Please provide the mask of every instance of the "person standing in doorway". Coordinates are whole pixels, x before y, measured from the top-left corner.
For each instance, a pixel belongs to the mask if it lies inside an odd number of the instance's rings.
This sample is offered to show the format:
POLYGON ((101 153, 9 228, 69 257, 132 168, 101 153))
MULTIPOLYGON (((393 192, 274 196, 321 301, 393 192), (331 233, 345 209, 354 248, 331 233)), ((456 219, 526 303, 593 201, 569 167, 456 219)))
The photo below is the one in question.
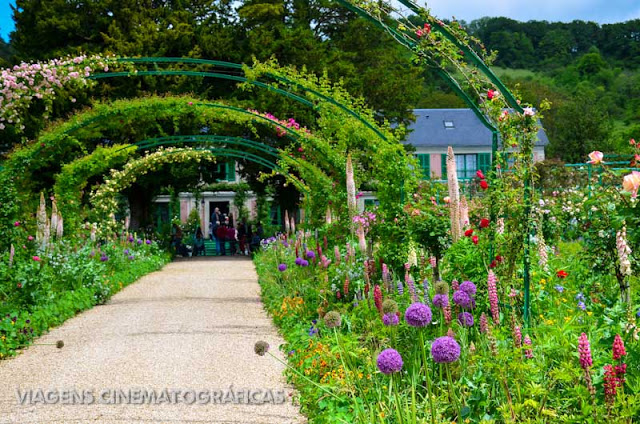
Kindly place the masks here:
POLYGON ((225 245, 227 233, 227 228, 226 224, 223 220, 218 226, 216 230, 216 235, 217 243, 219 243, 220 248, 219 255, 222 256, 226 256, 226 249, 225 245))
POLYGON ((217 230, 221 223, 221 216, 219 208, 215 207, 213 212, 210 217, 210 231, 211 239, 215 242, 217 255, 221 255, 221 250, 220 241, 217 235, 217 230))

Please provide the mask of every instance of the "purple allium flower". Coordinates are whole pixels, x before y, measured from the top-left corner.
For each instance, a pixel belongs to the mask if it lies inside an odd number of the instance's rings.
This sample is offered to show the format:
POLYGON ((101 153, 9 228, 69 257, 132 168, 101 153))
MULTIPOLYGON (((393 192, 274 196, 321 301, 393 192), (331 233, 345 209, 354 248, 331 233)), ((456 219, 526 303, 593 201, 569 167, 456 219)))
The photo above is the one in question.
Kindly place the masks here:
POLYGON ((388 375, 397 372, 401 370, 403 366, 403 361, 401 355, 394 349, 389 348, 384 350, 378 355, 377 362, 378 369, 384 374, 388 375))
POLYGON ((388 314, 384 314, 382 319, 385 326, 394 326, 398 325, 399 321, 397 314, 393 313, 386 313, 388 314))
POLYGON ((434 307, 443 308, 447 307, 449 304, 449 300, 448 295, 444 294, 435 294, 432 301, 434 307))
POLYGON ((300 266, 301 265, 302 267, 306 267, 309 266, 309 262, 306 260, 302 259, 301 262, 300 266))
POLYGON ((306 252, 306 257, 309 259, 314 259, 315 257, 315 253, 311 250, 310 250, 306 252))
POLYGON ((151 245, 152 243, 152 241, 148 239, 144 242, 148 245, 151 245))
POLYGON ((134 237, 130 235, 128 238, 129 243, 130 242, 133 242, 134 241, 134 237))
POLYGON ((125 249, 124 252, 125 255, 129 255, 130 253, 129 249, 125 249))
POLYGON ((295 264, 300 266, 302 263, 302 258, 298 257, 295 260, 295 264))
POLYGON ((562 293, 564 291, 564 287, 560 285, 556 285, 554 288, 560 293, 562 293))
POLYGON ((453 300, 456 304, 465 309, 472 309, 475 305, 475 303, 471 297, 468 293, 462 290, 459 290, 453 293, 453 300))
POLYGON ((283 263, 282 263, 278 265, 278 269, 280 272, 284 272, 287 268, 287 265, 283 263))
POLYGON ((103 262, 105 262, 109 260, 108 256, 104 255, 102 255, 100 259, 103 262))
POLYGON ((289 247, 289 243, 285 240, 283 240, 282 243, 285 248, 288 248, 289 247))
POLYGON ((134 255, 130 255, 128 258, 131 260, 133 260, 135 258, 134 255))
POLYGON ((432 318, 432 314, 431 310, 427 305, 417 302, 409 306, 405 312, 405 319, 410 326, 415 327, 425 327, 431 322, 432 318))
POLYGON ((464 281, 459 285, 459 290, 466 292, 470 297, 474 297, 477 291, 476 285, 473 282, 469 281, 464 281))
POLYGON ((469 327, 473 326, 474 322, 474 319, 471 313, 467 312, 463 312, 458 315, 458 321, 461 325, 465 327, 469 327))
POLYGON ((138 239, 137 242, 137 244, 141 245, 143 242, 141 239, 138 239))
POLYGON ((431 354, 435 362, 442 363, 450 363, 455 361, 459 358, 461 351, 460 345, 453 338, 448 336, 444 336, 434 340, 431 347, 431 354))

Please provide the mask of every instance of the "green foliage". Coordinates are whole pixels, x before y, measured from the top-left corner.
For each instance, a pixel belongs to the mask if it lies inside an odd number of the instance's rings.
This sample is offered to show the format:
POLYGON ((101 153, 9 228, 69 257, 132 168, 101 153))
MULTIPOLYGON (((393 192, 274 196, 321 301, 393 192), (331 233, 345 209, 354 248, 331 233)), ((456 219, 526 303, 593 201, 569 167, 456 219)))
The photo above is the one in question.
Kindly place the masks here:
POLYGON ((156 244, 137 243, 124 240, 98 245, 86 242, 75 244, 65 241, 50 245, 46 251, 37 250, 35 241, 27 240, 23 233, 24 248, 17 250, 10 263, 8 251, 3 254, 0 263, 0 317, 0 358, 11 356, 34 339, 79 312, 105 302, 115 293, 145 274, 160 268, 169 260, 168 255, 159 250, 156 244))
POLYGON ((183 232, 189 237, 195 237, 195 234, 198 228, 203 229, 202 224, 200 218, 199 210, 197 207, 192 209, 187 218, 187 220, 183 227, 183 232))

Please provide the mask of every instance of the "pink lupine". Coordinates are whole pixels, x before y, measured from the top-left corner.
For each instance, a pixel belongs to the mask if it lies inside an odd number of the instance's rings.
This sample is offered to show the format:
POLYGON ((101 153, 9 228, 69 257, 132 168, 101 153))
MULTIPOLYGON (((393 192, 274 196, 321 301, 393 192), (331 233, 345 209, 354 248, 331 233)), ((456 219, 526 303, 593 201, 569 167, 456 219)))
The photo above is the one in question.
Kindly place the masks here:
POLYGON ((514 343, 516 348, 520 348, 522 344, 522 336, 520 326, 515 326, 513 330, 514 343))
POLYGON ((586 333, 582 333, 579 339, 578 347, 580 363, 582 368, 586 370, 592 366, 592 359, 590 349, 590 344, 586 333))
POLYGON ((523 343, 525 347, 524 353, 526 358, 529 359, 533 359, 533 352, 531 347, 532 343, 531 339, 530 339, 529 335, 525 335, 523 343))
POLYGON ((480 332, 483 334, 487 333, 488 329, 488 320, 486 314, 483 312, 480 317, 480 325, 479 323, 480 328, 480 332))
POLYGON ((451 322, 452 320, 452 314, 451 307, 450 303, 446 303, 448 304, 443 308, 444 317, 447 324, 451 322))
POLYGON ((336 265, 339 265, 341 260, 341 254, 337 245, 336 247, 335 245, 334 250, 334 254, 336 262, 336 265))
POLYGON ((458 281, 454 279, 451 283, 452 287, 452 290, 455 292, 459 290, 459 283, 458 281))
POLYGON ((494 273, 490 269, 488 276, 488 294, 492 316, 492 318, 495 324, 499 324, 500 320, 499 311, 498 299, 497 286, 497 278, 494 273))
POLYGON ((614 339, 613 346, 613 358, 614 360, 618 360, 620 359, 627 354, 625 348, 624 343, 622 339, 619 334, 617 334, 614 339))

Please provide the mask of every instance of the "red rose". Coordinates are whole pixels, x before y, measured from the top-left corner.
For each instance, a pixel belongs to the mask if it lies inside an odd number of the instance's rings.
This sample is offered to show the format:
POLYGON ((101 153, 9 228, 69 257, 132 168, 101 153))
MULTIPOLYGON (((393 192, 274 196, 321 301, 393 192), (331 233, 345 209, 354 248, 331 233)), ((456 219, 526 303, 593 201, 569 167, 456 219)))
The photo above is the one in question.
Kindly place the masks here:
POLYGON ((567 277, 568 275, 568 273, 567 272, 563 270, 560 270, 556 272, 557 277, 562 279, 567 277))
POLYGON ((472 242, 476 245, 478 244, 479 240, 478 236, 473 236, 472 238, 472 242))
POLYGON ((496 261, 501 262, 503 261, 503 257, 499 255, 498 254, 495 258, 496 261))
POLYGON ((489 186, 486 180, 481 180, 480 183, 480 187, 484 190, 488 189, 489 186))
POLYGON ((476 175, 479 179, 484 180, 485 178, 484 174, 483 174, 482 170, 477 170, 476 173, 476 175))
POLYGON ((474 230, 473 229, 469 229, 465 231, 464 235, 468 237, 470 237, 473 233, 474 230))
POLYGON ((485 228, 489 227, 490 223, 489 219, 485 218, 482 218, 480 222, 480 228, 485 228))

